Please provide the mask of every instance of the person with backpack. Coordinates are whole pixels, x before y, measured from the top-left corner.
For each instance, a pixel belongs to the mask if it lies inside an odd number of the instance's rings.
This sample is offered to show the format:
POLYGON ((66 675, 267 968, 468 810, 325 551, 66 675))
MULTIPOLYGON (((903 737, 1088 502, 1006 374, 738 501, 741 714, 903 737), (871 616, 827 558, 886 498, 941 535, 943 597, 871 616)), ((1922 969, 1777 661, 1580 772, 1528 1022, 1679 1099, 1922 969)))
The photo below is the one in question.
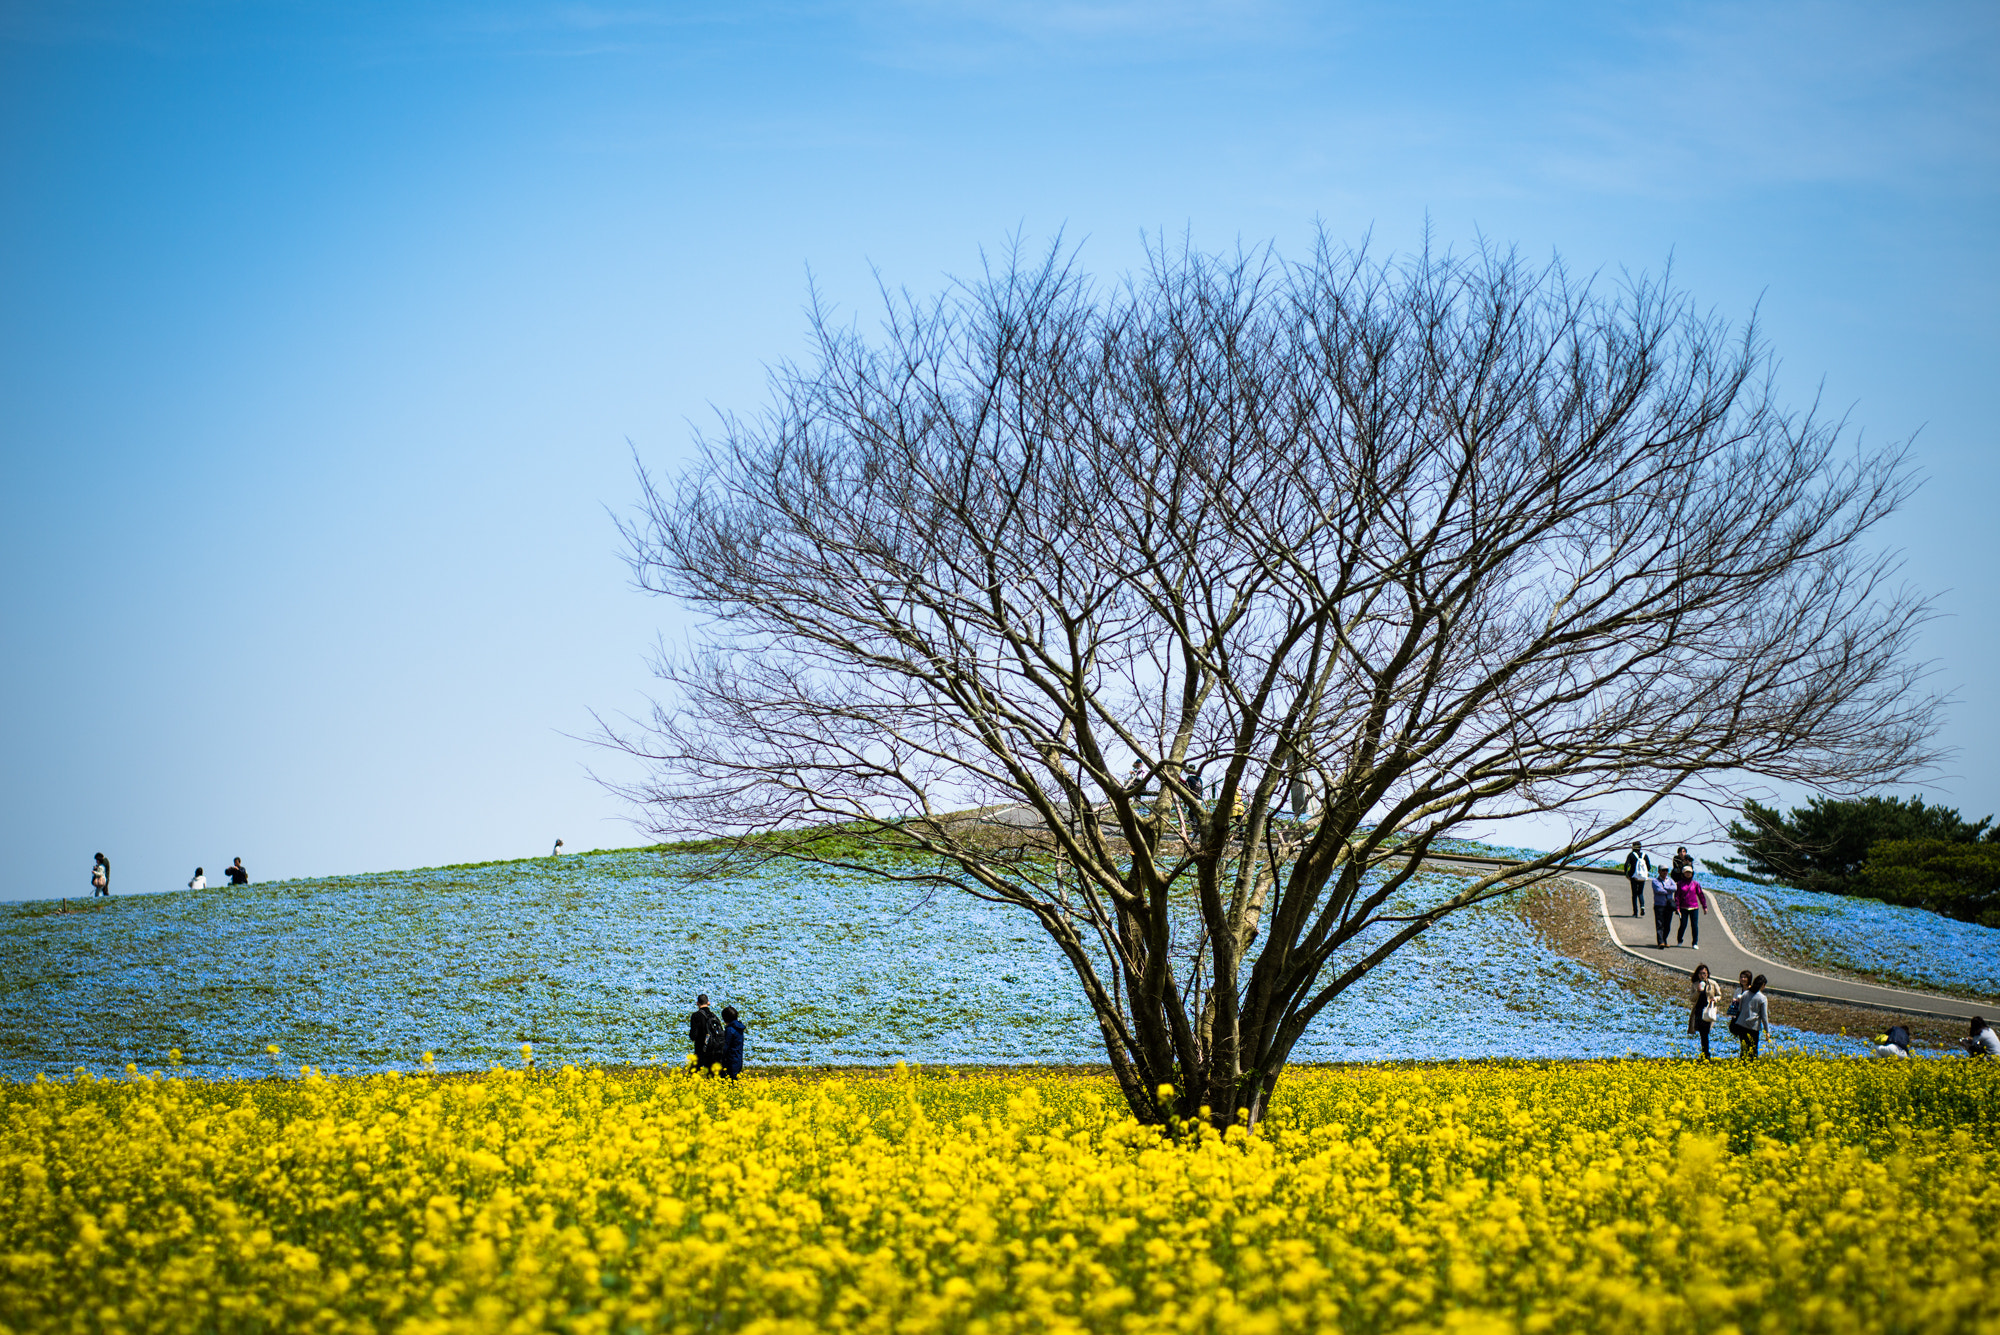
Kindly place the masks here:
POLYGON ((722 1065, 723 1075, 732 1080, 738 1079, 744 1064, 744 1049, 747 1030, 735 1008, 726 1005, 722 1010, 724 1054, 722 1065))
POLYGON ((1645 854, 1641 841, 1635 841, 1624 863, 1624 873, 1630 882, 1632 898, 1632 916, 1641 917, 1645 909, 1647 892, 1654 875, 1654 866, 1649 856, 1645 854))
POLYGON ((697 1006, 689 1018, 689 1039, 696 1068, 701 1071, 722 1061, 723 1051, 722 1038, 723 1028, 722 1021, 710 1010, 708 994, 699 994, 697 1000, 697 1006))

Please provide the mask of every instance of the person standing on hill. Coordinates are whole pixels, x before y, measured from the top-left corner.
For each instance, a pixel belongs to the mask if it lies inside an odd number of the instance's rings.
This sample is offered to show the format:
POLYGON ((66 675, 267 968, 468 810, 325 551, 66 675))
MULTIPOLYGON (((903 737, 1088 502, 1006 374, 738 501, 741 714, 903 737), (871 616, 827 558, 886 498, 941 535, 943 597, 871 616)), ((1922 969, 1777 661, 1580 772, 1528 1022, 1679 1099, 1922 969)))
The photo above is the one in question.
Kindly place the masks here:
POLYGON ((1632 898, 1632 916, 1641 917, 1645 909, 1647 893, 1654 876, 1654 867, 1651 859, 1644 851, 1641 842, 1635 840, 1624 864, 1624 873, 1630 882, 1632 898))
POLYGON ((699 994, 696 1007, 689 1017, 689 1039, 697 1069, 704 1069, 716 1063, 719 1059, 715 1052, 722 1033, 722 1023, 710 1009, 708 994, 699 994))
POLYGON ((248 872, 244 867, 240 855, 234 859, 231 866, 225 868, 225 874, 232 886, 246 886, 249 882, 248 872))
POLYGON ((101 852, 94 854, 94 859, 91 876, 92 897, 109 896, 109 859, 101 852))
POLYGON ((1691 989, 1691 1009, 1688 1021, 1688 1033, 1699 1036, 1702 1059, 1711 1058, 1709 1040, 1711 1027, 1718 1014, 1721 987, 1713 981, 1707 964, 1698 964, 1692 974, 1691 989))
POLYGON ((744 1051, 747 1028, 740 1019, 734 1007, 725 1006, 722 1012, 724 1036, 724 1057, 722 1065, 723 1075, 732 1080, 738 1079, 744 1064, 744 1051))
POLYGON ((1768 999, 1765 993, 1767 978, 1761 974, 1750 980, 1747 969, 1741 977, 1748 980, 1747 991, 1740 992, 1734 1004, 1730 1032, 1739 1039, 1740 1056, 1753 1059, 1757 1056, 1762 1034, 1768 1029, 1768 999))

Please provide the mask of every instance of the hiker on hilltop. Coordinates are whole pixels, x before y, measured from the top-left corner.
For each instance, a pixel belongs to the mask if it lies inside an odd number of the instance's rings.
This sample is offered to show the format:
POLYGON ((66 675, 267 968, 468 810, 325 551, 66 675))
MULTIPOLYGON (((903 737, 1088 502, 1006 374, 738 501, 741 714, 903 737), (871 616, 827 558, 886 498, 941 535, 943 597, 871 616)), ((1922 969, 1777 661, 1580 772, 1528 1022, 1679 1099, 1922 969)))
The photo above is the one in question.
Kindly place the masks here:
POLYGON ((240 855, 234 859, 231 866, 225 868, 225 874, 232 886, 243 886, 249 883, 248 871, 244 868, 240 855))
POLYGON ((747 1028, 740 1019, 735 1007, 725 1006, 722 1010, 724 1043, 723 1075, 732 1080, 738 1079, 744 1064, 744 1050, 747 1028))
POLYGON ((1959 1043, 1969 1057, 1982 1058, 2000 1057, 2000 1037, 1982 1016, 1974 1016, 1970 1021, 1968 1037, 1959 1043))
POLYGON ((689 1017, 689 1039, 696 1069, 705 1069, 721 1063, 722 1057, 723 1022, 710 1010, 708 994, 699 994, 696 1007, 689 1017))
POLYGON ((1647 892, 1654 876, 1654 866, 1649 856, 1645 854, 1641 841, 1634 841, 1624 864, 1624 873, 1630 882, 1632 897, 1632 916, 1641 917, 1645 909, 1647 892))
POLYGON ((94 855, 94 860, 91 875, 92 897, 109 896, 109 861, 101 851, 94 855))

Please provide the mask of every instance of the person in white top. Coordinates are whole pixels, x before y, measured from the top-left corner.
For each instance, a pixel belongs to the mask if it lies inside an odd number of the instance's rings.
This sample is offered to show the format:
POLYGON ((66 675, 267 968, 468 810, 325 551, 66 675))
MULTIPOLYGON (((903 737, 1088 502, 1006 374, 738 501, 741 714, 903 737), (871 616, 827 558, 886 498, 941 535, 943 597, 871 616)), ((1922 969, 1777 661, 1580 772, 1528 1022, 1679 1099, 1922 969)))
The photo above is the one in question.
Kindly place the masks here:
POLYGON ((2000 1037, 1983 1017, 1976 1016, 1971 1019, 1968 1037, 1961 1041, 1961 1045, 1970 1057, 2000 1057, 2000 1037))
POLYGON ((206 888, 206 883, 204 869, 198 866, 188 885, 190 889, 199 890, 206 888))

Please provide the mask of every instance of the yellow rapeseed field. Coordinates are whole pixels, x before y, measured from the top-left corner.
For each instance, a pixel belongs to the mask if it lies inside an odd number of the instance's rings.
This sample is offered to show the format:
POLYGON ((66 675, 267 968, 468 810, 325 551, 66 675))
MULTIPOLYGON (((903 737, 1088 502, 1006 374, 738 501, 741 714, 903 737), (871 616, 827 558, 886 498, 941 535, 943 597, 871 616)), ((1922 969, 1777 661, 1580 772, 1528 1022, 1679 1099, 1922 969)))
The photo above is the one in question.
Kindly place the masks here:
POLYGON ((476 1078, 376 1077, 208 1083, 152 1076, 0 1085, 0 1325, 11 1331, 1050 1331, 2000 1331, 2000 1067, 1971 1061, 1839 1062, 1792 1056, 1754 1063, 1624 1062, 1295 1070, 1258 1136, 1164 1135, 1131 1123, 1108 1080, 1084 1076, 904 1074, 880 1078, 769 1077, 732 1085, 675 1071, 498 1071, 476 1078))

